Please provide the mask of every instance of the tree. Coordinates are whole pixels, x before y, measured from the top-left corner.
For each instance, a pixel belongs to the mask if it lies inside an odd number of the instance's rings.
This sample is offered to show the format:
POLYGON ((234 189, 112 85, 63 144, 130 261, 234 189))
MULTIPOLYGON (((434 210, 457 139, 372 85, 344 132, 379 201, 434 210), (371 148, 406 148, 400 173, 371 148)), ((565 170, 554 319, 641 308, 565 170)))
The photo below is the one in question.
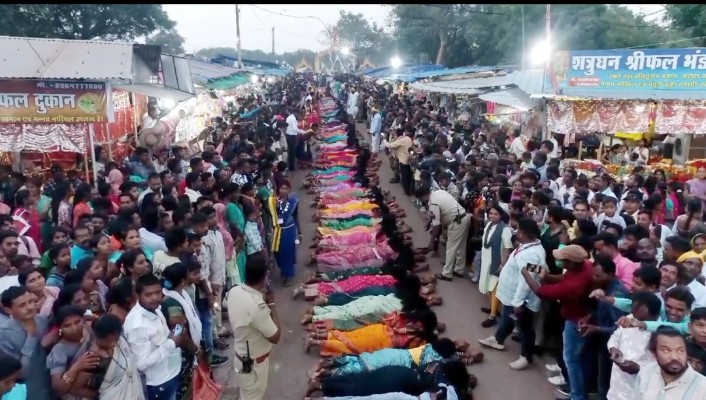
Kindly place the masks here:
POLYGON ((464 38, 464 33, 468 20, 469 9, 474 5, 462 4, 399 4, 394 6, 391 13, 396 30, 396 35, 405 48, 421 53, 436 54, 436 64, 445 64, 449 57, 449 49, 456 47, 464 38))
MULTIPOLYGON (((533 45, 545 37, 546 5, 531 5, 465 4, 461 5, 429 4, 425 5, 395 5, 393 9, 395 32, 400 48, 408 50, 408 55, 424 53, 437 55, 436 62, 450 66, 520 64, 522 60, 523 40, 522 34, 523 14, 525 29, 524 46, 527 53, 533 45)), ((674 36, 674 32, 634 14, 622 5, 588 4, 573 5, 555 4, 551 8, 553 46, 558 49, 577 50, 594 50, 626 48, 670 41, 674 36)))
POLYGON ((176 30, 173 29, 168 31, 162 30, 146 38, 146 43, 152 45, 157 45, 161 46, 162 53, 176 55, 185 53, 183 45, 185 40, 176 30))
POLYGON ((94 40, 98 39, 114 41, 118 40, 131 41, 138 37, 149 35, 158 30, 168 30, 173 29, 175 25, 174 21, 170 20, 161 5, 151 4, 1 4, 0 9, 0 34, 12 36, 50 38, 94 40))
POLYGON ((685 37, 694 38, 698 38, 688 41, 681 41, 678 43, 680 47, 687 47, 692 45, 697 46, 706 46, 706 5, 700 4, 665 4, 666 11, 664 19, 669 24, 671 28, 684 33, 685 37))
POLYGON ((382 28, 375 23, 371 23, 360 13, 356 14, 341 10, 339 17, 335 26, 327 27, 324 33, 326 44, 330 47, 336 45, 342 47, 346 47, 362 60, 367 57, 378 60, 385 51, 385 34, 382 28))

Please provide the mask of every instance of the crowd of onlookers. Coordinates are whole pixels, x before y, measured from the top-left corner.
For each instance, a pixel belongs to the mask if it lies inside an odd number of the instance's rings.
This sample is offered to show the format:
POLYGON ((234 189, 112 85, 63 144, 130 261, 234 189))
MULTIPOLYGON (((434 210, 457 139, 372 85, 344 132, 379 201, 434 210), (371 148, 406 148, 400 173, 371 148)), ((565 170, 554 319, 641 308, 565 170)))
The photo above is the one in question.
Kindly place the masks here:
MULTIPOLYGON (((206 132, 206 142, 199 153, 183 145, 150 149, 138 146, 127 160, 106 160, 104 151, 98 151, 98 182, 90 182, 55 165, 45 174, 14 172, 7 166, 0 167, 0 194, 4 212, 0 217, 0 375, 3 399, 199 399, 212 381, 210 369, 226 365, 231 357, 222 352, 231 347, 228 338, 234 336, 223 320, 239 316, 240 307, 228 307, 222 300, 230 288, 243 282, 246 268, 270 270, 276 264, 285 285, 294 277, 295 249, 301 234, 277 238, 279 246, 272 247, 274 231, 285 222, 298 225, 297 209, 285 171, 299 158, 304 165, 312 153, 305 144, 317 131, 317 122, 307 118, 318 95, 310 83, 294 74, 239 102, 237 107, 213 118, 206 132), (294 132, 296 141, 283 140, 294 132)), ((276 278, 268 271, 268 282, 276 278)))
POLYGON ((620 179, 605 172, 579 174, 562 154, 570 153, 551 134, 547 139, 525 126, 492 125, 484 122, 452 121, 446 111, 426 99, 397 92, 390 97, 370 100, 372 152, 388 155, 395 179, 423 210, 429 212, 430 250, 435 254, 445 242, 446 256, 438 279, 447 280, 468 275, 490 302, 480 308, 488 317, 479 323, 485 328, 494 327, 495 333, 479 341, 483 347, 505 351, 508 337, 520 342, 520 356, 508 366, 519 371, 534 364, 537 355, 544 355, 549 382, 572 400, 584 400, 593 392, 606 399, 706 399, 706 340, 701 331, 706 321, 706 291, 703 268, 706 245, 705 203, 706 199, 706 169, 701 167, 691 181, 684 183, 670 180, 664 170, 646 171, 644 158, 645 140, 639 142, 632 173, 620 179))

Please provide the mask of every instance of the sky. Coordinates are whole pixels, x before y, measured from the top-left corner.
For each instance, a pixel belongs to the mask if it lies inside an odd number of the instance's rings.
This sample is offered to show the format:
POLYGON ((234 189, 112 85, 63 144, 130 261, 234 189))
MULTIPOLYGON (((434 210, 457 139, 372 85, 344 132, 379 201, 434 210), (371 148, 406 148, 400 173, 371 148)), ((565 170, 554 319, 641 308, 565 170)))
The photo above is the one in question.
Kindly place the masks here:
MULTIPOLYGON (((258 49, 269 52, 272 47, 272 37, 271 28, 275 26, 275 52, 280 53, 305 48, 320 51, 326 47, 319 42, 323 37, 324 24, 335 25, 341 10, 354 13, 361 13, 371 22, 384 26, 389 12, 389 7, 377 5, 288 5, 266 4, 268 5, 241 5, 240 22, 241 43, 243 49, 258 49), (313 15, 319 18, 300 18, 313 15)), ((188 52, 194 52, 203 48, 214 47, 236 47, 236 30, 235 5, 166 4, 164 8, 170 18, 177 23, 176 29, 185 39, 184 49, 188 52)))
MULTIPOLYGON (((258 49, 269 52, 272 47, 272 37, 271 28, 275 26, 275 53, 281 53, 302 48, 320 50, 326 47, 321 43, 324 24, 335 25, 341 10, 354 13, 361 13, 370 21, 385 26, 391 7, 380 5, 286 5, 268 4, 266 5, 241 5, 240 28, 242 49, 258 49), (318 18, 304 18, 312 15, 318 18)), ((163 6, 169 17, 177 23, 176 29, 185 39, 185 51, 191 52, 210 47, 236 47, 235 5, 188 4, 180 5, 172 4, 163 6)), ((663 13, 659 11, 663 6, 651 4, 625 5, 634 12, 646 15, 649 20, 659 20, 663 13)))

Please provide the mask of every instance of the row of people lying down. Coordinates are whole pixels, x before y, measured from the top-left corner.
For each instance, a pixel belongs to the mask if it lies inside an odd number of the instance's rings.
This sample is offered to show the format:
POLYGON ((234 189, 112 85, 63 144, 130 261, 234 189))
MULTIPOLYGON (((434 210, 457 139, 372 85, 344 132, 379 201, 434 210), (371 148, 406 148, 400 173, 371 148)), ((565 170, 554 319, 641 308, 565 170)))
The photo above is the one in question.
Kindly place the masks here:
MULTIPOLYGON (((313 191, 319 193, 314 206, 321 207, 315 218, 322 226, 318 230, 313 260, 320 270, 294 292, 296 296, 301 294, 317 303, 301 322, 307 325, 306 350, 319 346, 322 359, 310 374, 311 381, 306 396, 321 393, 325 396, 363 396, 385 394, 398 394, 404 398, 414 398, 426 392, 436 392, 443 384, 444 392, 439 398, 469 398, 472 381, 465 364, 482 361, 482 353, 470 351, 468 343, 436 338, 439 322, 428 306, 441 303, 441 298, 432 294, 435 288, 435 277, 426 274, 414 275, 416 261, 423 261, 423 253, 412 250, 409 239, 400 234, 400 227, 410 230, 397 217, 405 216, 398 207, 378 190, 338 192, 317 189, 321 181, 311 184, 313 191)), ((353 174, 341 169, 327 172, 327 183, 347 182, 353 174), (335 176, 345 176, 339 181, 335 176)), ((358 160, 367 158, 364 153, 358 160)))
MULTIPOLYGON (((411 384, 416 379, 423 383, 431 365, 455 362, 464 366, 465 379, 448 382, 437 380, 433 382, 451 384, 459 398, 470 395, 472 380, 465 369, 465 365, 482 361, 482 354, 469 349, 468 343, 436 338, 436 332, 440 330, 435 313, 428 308, 427 301, 420 296, 422 286, 418 277, 408 272, 396 285, 396 292, 386 296, 364 296, 340 306, 314 307, 311 318, 305 320, 308 324, 307 349, 316 346, 320 347, 321 356, 326 357, 311 373, 312 380, 307 395, 320 391, 326 396, 365 395, 393 392, 401 392, 411 395, 419 395, 418 389, 423 386, 411 384), (371 375, 384 374, 388 377, 379 385, 358 385, 362 381, 374 379, 371 375), (317 310, 326 310, 322 314, 317 310)), ((395 260, 384 267, 407 272, 399 261, 395 260)), ((442 377, 447 376, 437 371, 433 376, 442 377)), ((346 295, 355 297, 354 293, 346 295)))

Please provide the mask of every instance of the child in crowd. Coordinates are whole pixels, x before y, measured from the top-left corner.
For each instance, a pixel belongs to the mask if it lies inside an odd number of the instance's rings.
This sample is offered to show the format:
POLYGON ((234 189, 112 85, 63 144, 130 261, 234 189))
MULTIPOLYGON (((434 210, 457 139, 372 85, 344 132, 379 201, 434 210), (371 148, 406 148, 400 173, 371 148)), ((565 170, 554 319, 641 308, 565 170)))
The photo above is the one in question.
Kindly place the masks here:
POLYGON ((246 215, 246 222, 244 231, 246 239, 246 253, 248 257, 261 254, 264 248, 263 239, 260 233, 258 222, 260 217, 260 212, 255 207, 249 207, 245 209, 246 215))
POLYGON ((594 222, 600 231, 604 230, 608 222, 616 224, 625 230, 626 226, 625 220, 621 216, 617 214, 617 199, 611 196, 604 196, 601 203, 603 212, 598 215, 594 220, 594 222))

